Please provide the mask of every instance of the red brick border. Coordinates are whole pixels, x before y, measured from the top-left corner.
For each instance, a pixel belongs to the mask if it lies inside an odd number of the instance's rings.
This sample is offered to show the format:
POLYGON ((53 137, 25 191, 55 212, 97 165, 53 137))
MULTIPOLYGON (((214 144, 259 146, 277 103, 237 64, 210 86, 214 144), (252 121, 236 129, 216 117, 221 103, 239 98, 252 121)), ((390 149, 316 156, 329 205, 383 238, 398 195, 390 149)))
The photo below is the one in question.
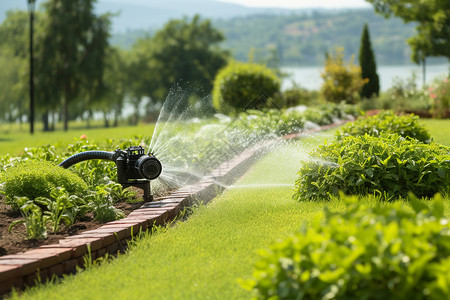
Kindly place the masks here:
MULTIPOLYGON (((183 208, 187 207, 200 200, 205 204, 226 188, 222 184, 231 184, 247 170, 256 156, 272 146, 277 141, 266 141, 265 143, 256 145, 247 149, 232 159, 223 163, 215 170, 195 184, 189 185, 174 191, 167 196, 156 198, 154 202, 145 203, 142 207, 129 214, 126 218, 108 223, 96 229, 83 232, 77 235, 64 238, 56 244, 42 246, 22 253, 0 256, 0 296, 10 291, 13 287, 21 288, 35 284, 36 279, 46 280, 54 275, 60 275, 75 272, 77 267, 84 267, 85 263, 84 257, 90 253, 92 260, 101 257, 107 253, 112 254, 117 252, 131 237, 156 225, 162 225, 174 219, 183 208)), ((303 135, 312 133, 342 125, 344 121, 295 134, 284 136, 283 139, 299 138, 303 135)))

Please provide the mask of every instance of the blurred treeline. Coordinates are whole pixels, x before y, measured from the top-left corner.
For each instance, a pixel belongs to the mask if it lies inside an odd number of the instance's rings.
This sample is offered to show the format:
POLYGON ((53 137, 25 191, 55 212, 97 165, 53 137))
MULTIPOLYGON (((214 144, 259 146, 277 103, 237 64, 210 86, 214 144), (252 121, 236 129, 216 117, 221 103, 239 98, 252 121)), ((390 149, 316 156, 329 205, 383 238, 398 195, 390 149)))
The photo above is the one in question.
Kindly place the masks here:
MULTIPOLYGON (((94 116, 103 116, 105 126, 116 126, 126 107, 129 116, 127 121, 131 124, 136 124, 144 115, 149 122, 155 119, 164 100, 171 91, 186 101, 194 101, 210 95, 215 74, 227 63, 229 56, 227 52, 218 47, 218 43, 224 40, 224 36, 212 26, 209 20, 204 20, 197 16, 187 19, 169 21, 163 28, 152 36, 147 36, 137 40, 128 51, 109 45, 111 15, 94 16, 91 4, 96 1, 85 1, 86 5, 81 7, 70 1, 58 0, 50 0, 43 4, 43 9, 36 12, 34 26, 35 103, 37 117, 44 123, 44 130, 54 130, 56 122, 63 121, 67 130, 68 120, 81 119, 89 125, 94 116), (195 93, 198 99, 191 99, 195 93)), ((27 122, 29 113, 28 97, 29 79, 29 17, 27 11, 10 11, 0 28, 0 122, 27 122)))

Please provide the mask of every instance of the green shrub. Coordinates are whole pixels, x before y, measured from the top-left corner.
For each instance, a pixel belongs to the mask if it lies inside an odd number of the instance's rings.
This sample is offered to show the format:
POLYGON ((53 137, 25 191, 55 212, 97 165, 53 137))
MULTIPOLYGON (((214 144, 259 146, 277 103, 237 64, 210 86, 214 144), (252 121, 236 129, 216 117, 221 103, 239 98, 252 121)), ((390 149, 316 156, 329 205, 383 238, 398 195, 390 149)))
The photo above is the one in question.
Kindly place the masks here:
POLYGON ((422 142, 429 143, 431 138, 429 134, 422 124, 419 123, 419 117, 414 115, 404 116, 397 116, 391 111, 386 111, 374 116, 365 118, 361 118, 351 123, 346 124, 342 129, 336 132, 336 139, 341 140, 348 135, 357 136, 368 134, 374 136, 379 136, 382 132, 395 133, 401 136, 416 139, 422 142))
POLYGON ((432 197, 437 191, 448 195, 450 187, 450 148, 433 143, 429 144, 424 144, 416 140, 401 137, 396 134, 381 133, 379 137, 375 137, 368 135, 354 137, 349 136, 340 141, 330 144, 321 146, 311 153, 311 159, 303 164, 298 174, 299 176, 295 184, 293 198, 298 201, 307 200, 329 199, 331 195, 337 195, 340 190, 347 194, 379 194, 385 200, 407 196, 408 190, 421 197, 432 197))
POLYGON ((317 104, 321 102, 319 92, 314 90, 309 90, 304 88, 300 86, 295 83, 293 83, 292 87, 283 91, 283 97, 284 103, 286 107, 291 107, 301 105, 313 105, 317 104))
POLYGON ((323 97, 326 101, 338 103, 344 101, 347 103, 357 103, 360 99, 359 95, 366 80, 362 79, 361 74, 361 68, 353 63, 353 58, 347 63, 344 58, 343 48, 336 48, 334 52, 326 56, 325 68, 321 75, 321 76, 324 81, 321 88, 321 92, 323 97))
POLYGON ((38 197, 42 197, 51 198, 51 190, 58 187, 63 187, 71 194, 82 195, 88 188, 87 184, 79 177, 70 171, 46 161, 26 161, 15 165, 7 169, 1 176, 1 180, 3 183, 3 191, 9 201, 13 201, 15 196, 20 197, 26 197, 30 199, 34 199, 38 197))
POLYGON ((219 111, 226 113, 230 113, 249 108, 262 108, 270 106, 270 100, 271 102, 280 90, 280 81, 273 71, 261 65, 249 63, 239 63, 233 62, 219 72, 216 77, 214 82, 213 97, 213 103, 215 108, 219 111))
POLYGON ((434 205, 429 210, 424 203, 412 199, 414 210, 402 205, 371 205, 356 203, 356 199, 346 200, 347 206, 344 212, 331 212, 325 208, 323 219, 317 218, 309 226, 305 226, 298 232, 260 252, 260 259, 255 265, 253 279, 241 282, 243 286, 254 291, 257 299, 450 299, 450 221, 443 217, 443 201, 437 196, 434 205))

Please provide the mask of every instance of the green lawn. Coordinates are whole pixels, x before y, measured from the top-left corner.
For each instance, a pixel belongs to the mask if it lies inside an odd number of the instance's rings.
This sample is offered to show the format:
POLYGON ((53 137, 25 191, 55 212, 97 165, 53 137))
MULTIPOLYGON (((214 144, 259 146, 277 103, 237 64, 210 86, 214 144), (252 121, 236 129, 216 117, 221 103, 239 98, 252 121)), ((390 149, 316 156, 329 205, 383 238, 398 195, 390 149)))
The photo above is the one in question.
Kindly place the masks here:
POLYGON ((450 146, 450 120, 448 119, 423 119, 422 122, 425 126, 436 142, 447 146, 450 146))
POLYGON ((99 128, 83 129, 78 125, 66 132, 60 130, 51 132, 47 132, 37 131, 32 135, 19 129, 17 126, 10 127, 6 125, 2 125, 0 132, 0 155, 4 155, 8 153, 14 156, 19 154, 27 147, 34 147, 49 144, 59 147, 67 147, 68 144, 72 143, 82 135, 86 135, 91 142, 102 144, 107 139, 114 139, 118 140, 123 139, 134 139, 136 135, 139 136, 150 136, 153 132, 154 124, 148 124, 136 126, 128 126, 113 128, 99 128))

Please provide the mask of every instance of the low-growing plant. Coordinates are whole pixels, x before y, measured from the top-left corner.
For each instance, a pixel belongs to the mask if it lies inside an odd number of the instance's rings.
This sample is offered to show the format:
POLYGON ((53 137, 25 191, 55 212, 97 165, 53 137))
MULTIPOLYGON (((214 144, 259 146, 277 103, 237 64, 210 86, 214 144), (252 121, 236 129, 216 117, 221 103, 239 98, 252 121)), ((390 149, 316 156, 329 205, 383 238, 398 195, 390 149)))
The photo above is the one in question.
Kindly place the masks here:
POLYGON ((421 197, 431 197, 438 192, 449 195, 450 189, 450 161, 449 148, 435 143, 425 144, 413 139, 402 137, 396 134, 381 133, 379 137, 367 135, 359 136, 349 136, 337 142, 323 145, 313 151, 309 160, 303 163, 298 174, 294 189, 293 198, 298 201, 328 199, 342 191, 346 194, 376 194, 381 195, 383 200, 389 200, 400 197, 405 197, 409 191, 421 197))
POLYGON ((136 192, 126 189, 123 188, 121 184, 115 182, 111 182, 107 184, 106 183, 105 187, 109 194, 109 196, 112 200, 114 204, 120 201, 131 202, 135 202, 136 200, 136 192))
POLYGON ((87 184, 79 177, 74 173, 61 167, 57 166, 50 162, 44 161, 31 160, 17 164, 7 169, 1 176, 1 180, 3 183, 3 192, 10 203, 14 204, 15 197, 26 197, 30 199, 34 199, 38 197, 52 198, 50 194, 53 188, 63 187, 71 194, 83 195, 88 188, 87 184))
POLYGON ((436 197, 431 208, 416 199, 410 199, 414 210, 404 205, 376 205, 360 204, 356 198, 345 198, 348 207, 342 212, 331 212, 325 207, 322 216, 318 217, 309 225, 279 242, 260 252, 260 260, 254 265, 253 279, 242 281, 244 287, 255 292, 255 299, 450 299, 450 239, 450 221, 443 217, 443 205, 441 197, 436 197))
POLYGON ((94 219, 102 223, 103 223, 123 218, 125 216, 123 212, 119 209, 115 208, 113 204, 113 200, 109 194, 108 187, 104 186, 105 185, 101 185, 96 187, 95 191, 93 191, 86 196, 85 198, 89 205, 93 210, 94 215, 94 219))
POLYGON ((41 239, 46 238, 47 234, 47 230, 41 209, 34 201, 26 197, 15 197, 14 201, 19 208, 20 212, 24 218, 24 219, 14 221, 10 224, 9 229, 10 233, 13 227, 19 224, 25 224, 27 232, 28 239, 41 239))
POLYGON ((85 204, 83 199, 76 195, 70 195, 63 187, 57 187, 50 192, 51 199, 43 197, 37 197, 34 201, 38 204, 45 207, 44 212, 44 220, 45 224, 50 224, 53 232, 57 232, 61 223, 68 227, 75 223, 77 217, 80 217, 92 209, 85 204))
POLYGON ((419 117, 412 114, 408 116, 397 116, 391 111, 386 111, 374 116, 359 119, 354 122, 346 124, 340 130, 336 132, 336 136, 337 140, 341 140, 347 136, 360 136, 366 134, 374 136, 379 136, 382 132, 395 133, 401 136, 416 139, 422 142, 429 143, 432 138, 425 128, 419 121, 419 117))

